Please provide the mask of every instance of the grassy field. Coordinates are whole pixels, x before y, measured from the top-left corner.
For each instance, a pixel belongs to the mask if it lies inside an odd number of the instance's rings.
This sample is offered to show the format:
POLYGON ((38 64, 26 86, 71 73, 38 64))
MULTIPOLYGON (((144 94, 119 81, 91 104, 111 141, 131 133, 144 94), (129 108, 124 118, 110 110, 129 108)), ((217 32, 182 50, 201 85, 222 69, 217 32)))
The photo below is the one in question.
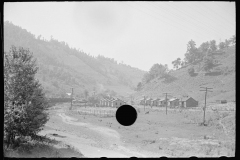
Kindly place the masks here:
MULTIPOLYGON (((207 157, 216 156, 234 156, 235 152, 235 112, 215 112, 211 110, 206 112, 206 126, 202 125, 203 119, 203 112, 201 109, 189 110, 183 110, 169 109, 167 115, 164 108, 160 109, 146 107, 145 112, 141 106, 134 106, 138 111, 138 116, 136 121, 132 126, 126 127, 119 124, 115 117, 101 117, 93 114, 87 115, 80 114, 75 111, 67 111, 66 114, 70 116, 78 119, 78 121, 94 124, 99 126, 103 126, 111 128, 117 131, 121 135, 121 139, 126 146, 138 148, 140 150, 144 150, 168 156, 209 156, 207 157)), ((92 110, 95 108, 87 108, 92 110)))

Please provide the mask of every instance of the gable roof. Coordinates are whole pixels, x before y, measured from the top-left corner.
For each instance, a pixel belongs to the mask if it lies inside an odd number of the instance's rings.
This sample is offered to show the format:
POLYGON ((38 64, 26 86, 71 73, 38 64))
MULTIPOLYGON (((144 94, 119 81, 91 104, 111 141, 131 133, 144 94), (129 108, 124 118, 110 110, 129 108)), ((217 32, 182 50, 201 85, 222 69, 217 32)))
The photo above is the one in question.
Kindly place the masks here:
POLYGON ((179 101, 186 101, 191 98, 195 100, 196 102, 197 100, 192 97, 183 97, 179 99, 181 100, 179 101))
POLYGON ((157 101, 161 99, 158 98, 154 98, 151 100, 156 101, 157 99, 157 101))
POLYGON ((177 99, 179 98, 173 98, 169 99, 169 101, 179 100, 177 99))

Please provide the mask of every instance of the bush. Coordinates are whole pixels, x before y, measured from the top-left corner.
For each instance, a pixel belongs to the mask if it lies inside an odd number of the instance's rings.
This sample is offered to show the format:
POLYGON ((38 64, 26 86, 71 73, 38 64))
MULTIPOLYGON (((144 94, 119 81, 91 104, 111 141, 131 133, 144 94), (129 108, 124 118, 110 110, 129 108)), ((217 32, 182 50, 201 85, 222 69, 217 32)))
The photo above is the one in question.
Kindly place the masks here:
POLYGON ((32 54, 28 50, 21 48, 17 49, 16 47, 12 46, 9 52, 4 52, 4 141, 7 145, 7 147, 17 145, 22 142, 17 140, 27 136, 34 137, 42 128, 48 119, 48 115, 45 111, 48 107, 47 99, 46 99, 40 84, 34 77, 37 72, 36 62, 33 58, 32 54))
POLYGON ((189 75, 193 75, 195 71, 193 67, 189 68, 188 71, 189 75))

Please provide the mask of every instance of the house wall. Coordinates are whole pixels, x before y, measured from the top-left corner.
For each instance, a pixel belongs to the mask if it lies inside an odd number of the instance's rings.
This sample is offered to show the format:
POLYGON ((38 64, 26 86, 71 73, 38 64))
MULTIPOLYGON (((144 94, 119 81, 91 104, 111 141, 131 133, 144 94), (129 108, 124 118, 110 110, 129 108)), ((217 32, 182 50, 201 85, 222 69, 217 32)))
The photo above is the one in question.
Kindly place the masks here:
POLYGON ((186 102, 186 107, 197 107, 198 106, 198 102, 192 98, 189 98, 186 102))
POLYGON ((179 106, 179 100, 175 100, 170 102, 170 106, 173 107, 179 106))
POLYGON ((151 105, 152 100, 147 100, 146 103, 146 105, 151 105))

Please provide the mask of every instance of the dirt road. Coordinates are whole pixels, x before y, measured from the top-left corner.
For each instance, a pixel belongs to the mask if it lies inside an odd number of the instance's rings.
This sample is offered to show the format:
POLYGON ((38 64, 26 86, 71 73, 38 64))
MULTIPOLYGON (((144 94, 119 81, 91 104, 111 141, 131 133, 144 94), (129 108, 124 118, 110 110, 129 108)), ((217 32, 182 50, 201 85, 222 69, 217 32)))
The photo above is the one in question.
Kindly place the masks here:
POLYGON ((145 155, 141 153, 137 152, 125 147, 121 141, 120 136, 118 132, 112 129, 110 129, 106 127, 101 127, 93 125, 89 123, 87 123, 77 122, 77 119, 70 117, 66 115, 62 112, 56 114, 61 117, 63 123, 64 123, 75 126, 83 127, 88 130, 90 135, 93 131, 97 135, 99 141, 92 140, 94 139, 80 137, 73 133, 68 133, 61 131, 52 130, 42 131, 41 134, 44 135, 48 135, 48 136, 56 139, 72 146, 77 150, 81 152, 84 156, 89 157, 148 157, 151 155, 145 155), (100 147, 98 143, 103 143, 108 146, 108 149, 100 147))

